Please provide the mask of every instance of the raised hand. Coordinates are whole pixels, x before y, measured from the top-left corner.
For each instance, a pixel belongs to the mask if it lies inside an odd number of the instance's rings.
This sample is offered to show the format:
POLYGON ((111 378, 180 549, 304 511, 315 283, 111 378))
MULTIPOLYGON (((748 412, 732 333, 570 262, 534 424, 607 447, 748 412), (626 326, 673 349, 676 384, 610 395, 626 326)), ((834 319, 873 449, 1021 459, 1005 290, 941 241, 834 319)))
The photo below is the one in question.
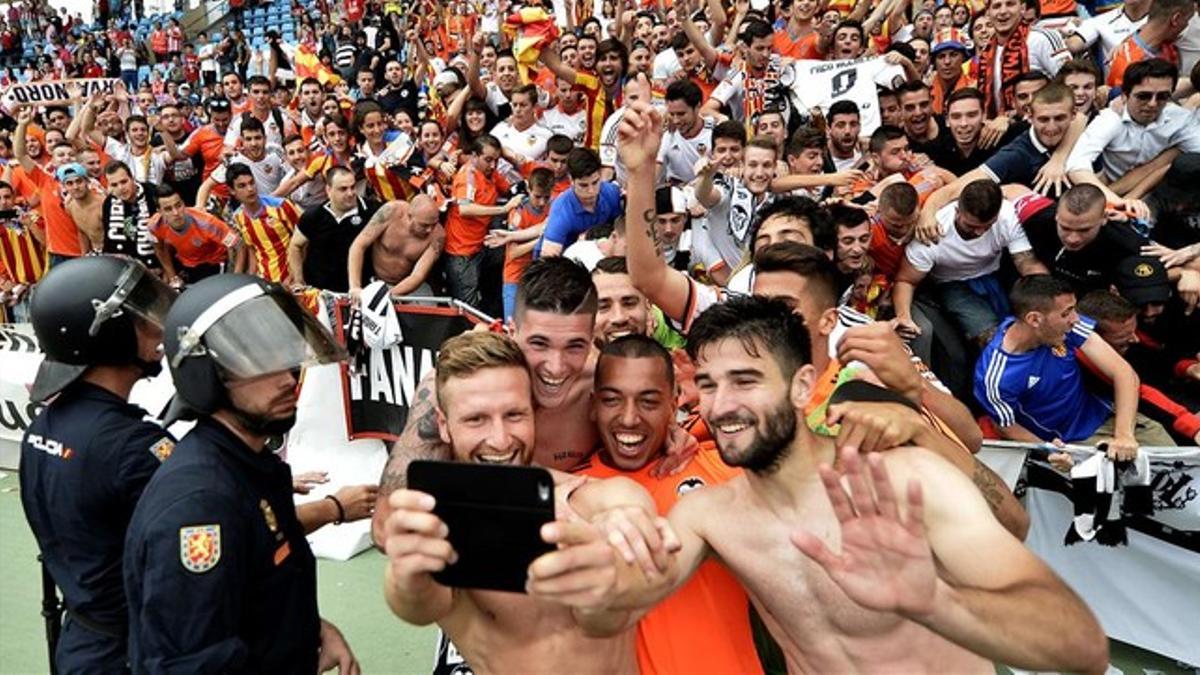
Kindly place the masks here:
POLYGON ((384 548, 393 572, 395 583, 402 592, 411 593, 435 583, 430 574, 444 570, 446 566, 457 561, 458 557, 448 540, 448 528, 442 520, 432 513, 436 500, 430 495, 416 490, 397 489, 389 497, 389 504, 393 510, 386 520, 384 548))
POLYGON ((627 105, 618 132, 618 152, 623 163, 630 172, 648 165, 654 165, 663 134, 663 122, 661 114, 652 104, 650 84, 644 73, 639 73, 634 83, 628 86, 627 92, 636 94, 637 101, 627 105))
POLYGON ((923 499, 920 485, 914 481, 909 483, 907 491, 907 514, 901 515, 886 469, 879 455, 869 455, 870 483, 864 473, 860 456, 852 448, 841 452, 842 472, 849 486, 849 495, 844 491, 837 472, 827 465, 820 466, 820 475, 835 514, 841 526, 841 553, 833 553, 817 535, 802 529, 792 532, 791 541, 803 553, 822 567, 849 598, 864 608, 882 612, 895 612, 912 618, 926 615, 932 610, 938 578, 935 565, 923 522, 923 499))

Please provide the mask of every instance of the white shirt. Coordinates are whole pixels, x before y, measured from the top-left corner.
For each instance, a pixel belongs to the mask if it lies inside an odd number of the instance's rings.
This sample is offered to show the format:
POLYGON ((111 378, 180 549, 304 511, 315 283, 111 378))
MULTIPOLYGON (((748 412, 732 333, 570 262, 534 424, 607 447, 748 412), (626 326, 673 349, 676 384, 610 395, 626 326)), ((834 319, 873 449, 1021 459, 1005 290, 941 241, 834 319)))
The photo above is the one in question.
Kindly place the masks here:
POLYGON ((847 159, 840 158, 830 153, 830 156, 835 166, 836 172, 843 172, 854 168, 861 163, 863 156, 859 149, 855 148, 853 155, 847 159))
POLYGON ((1071 152, 1066 165, 1068 171, 1092 171, 1095 160, 1100 158, 1101 174, 1109 180, 1115 180, 1131 170, 1150 161, 1163 151, 1177 146, 1187 153, 1200 152, 1200 127, 1195 124, 1192 112, 1174 103, 1168 103, 1156 121, 1146 126, 1140 125, 1130 117, 1127 110, 1120 114, 1108 109, 1101 111, 1088 126, 1071 152))
MULTIPOLYGON (((287 116, 282 114, 279 116, 284 126, 282 130, 276 122, 276 115, 271 111, 265 121, 261 120, 264 128, 266 142, 268 146, 274 145, 282 148, 284 144, 285 133, 290 124, 287 116)), ((243 114, 233 114, 224 140, 227 147, 236 147, 240 139, 243 114)))
MULTIPOLYGON (((285 162, 282 158, 282 151, 275 152, 269 147, 263 159, 254 162, 240 153, 230 156, 229 163, 241 163, 249 166, 253 173, 259 194, 269 195, 274 193, 283 179, 286 167, 285 162)), ((222 164, 215 168, 210 177, 215 183, 222 184, 226 183, 226 166, 222 164)))
POLYGON ((1180 37, 1175 41, 1175 45, 1179 52, 1181 61, 1180 74, 1188 74, 1200 58, 1200 14, 1194 14, 1180 37))
POLYGON ((586 111, 583 107, 571 115, 566 114, 556 106, 543 112, 540 123, 555 134, 561 134, 571 138, 574 143, 578 144, 582 142, 586 129, 586 111))
POLYGON ((578 240, 567 248, 563 253, 563 257, 579 263, 585 267, 589 272, 593 271, 600 260, 607 256, 601 250, 596 241, 588 239, 586 240, 578 240))
POLYGON ((1110 11, 1084 20, 1081 24, 1074 28, 1073 33, 1082 39, 1089 48, 1099 43, 1102 57, 1102 63, 1108 64, 1111 60, 1114 51, 1118 48, 1122 41, 1145 23, 1147 16, 1135 22, 1130 19, 1123 9, 1110 11))
POLYGON ((906 247, 906 258, 916 270, 929 274, 936 282, 963 281, 993 273, 999 269, 1001 252, 1007 250, 1011 255, 1027 251, 1032 248, 1019 221, 1013 204, 1006 199, 1002 204, 997 220, 985 234, 974 239, 963 239, 954 224, 958 209, 958 201, 944 207, 935 214, 941 236, 938 242, 929 245, 914 241, 906 247))
POLYGON ((624 183, 626 178, 625 168, 620 160, 617 148, 617 142, 618 130, 626 108, 622 105, 609 116, 602 128, 600 139, 600 149, 599 154, 602 165, 613 169, 615 173, 616 182, 624 183))
POLYGON ((688 183, 696 178, 694 168, 699 159, 710 155, 712 147, 712 135, 715 124, 713 118, 702 118, 702 127, 695 136, 688 138, 677 130, 669 131, 659 148, 657 161, 663 164, 665 179, 688 183))
POLYGON ((123 162, 131 169, 135 181, 142 183, 161 184, 166 170, 167 163, 163 153, 148 148, 146 154, 139 156, 132 155, 129 146, 110 137, 106 137, 104 151, 110 158, 123 162))
POLYGON ((670 75, 681 68, 678 56, 673 48, 668 47, 667 49, 657 54, 653 60, 652 69, 652 80, 664 80, 668 79, 670 75))
POLYGON ((546 144, 553 132, 541 124, 536 122, 523 131, 516 129, 508 120, 497 124, 490 133, 500 141, 503 147, 530 160, 541 160, 546 153, 546 144))

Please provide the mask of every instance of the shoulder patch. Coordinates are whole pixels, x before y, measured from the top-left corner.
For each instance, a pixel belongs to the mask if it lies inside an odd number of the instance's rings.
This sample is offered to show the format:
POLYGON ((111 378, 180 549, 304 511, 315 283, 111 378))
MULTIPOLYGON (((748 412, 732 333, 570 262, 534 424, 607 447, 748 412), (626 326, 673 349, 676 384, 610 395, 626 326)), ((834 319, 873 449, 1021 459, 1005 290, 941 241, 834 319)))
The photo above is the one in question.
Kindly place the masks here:
POLYGON ((216 524, 188 526, 180 528, 180 559, 184 568, 190 572, 199 574, 209 571, 217 565, 221 556, 220 525, 216 524))
POLYGON ((174 449, 175 445, 174 441, 168 437, 164 437, 159 440, 150 446, 149 450, 160 462, 164 461, 170 456, 174 449))

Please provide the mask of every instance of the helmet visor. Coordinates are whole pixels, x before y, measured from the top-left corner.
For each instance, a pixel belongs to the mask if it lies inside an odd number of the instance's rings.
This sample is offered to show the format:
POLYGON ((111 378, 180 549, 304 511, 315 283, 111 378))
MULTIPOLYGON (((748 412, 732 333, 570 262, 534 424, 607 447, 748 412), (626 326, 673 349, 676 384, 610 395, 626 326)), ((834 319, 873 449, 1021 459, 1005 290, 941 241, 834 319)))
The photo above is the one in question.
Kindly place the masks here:
POLYGON ((340 361, 347 358, 347 354, 328 331, 290 296, 272 293, 251 298, 231 309, 204 333, 203 341, 208 354, 222 369, 235 378, 244 379, 315 365, 340 361))
POLYGON ((118 279, 113 292, 107 299, 95 305, 95 314, 89 333, 94 336, 98 334, 101 327, 108 320, 126 311, 159 327, 163 326, 166 315, 177 293, 139 264, 130 264, 118 279))

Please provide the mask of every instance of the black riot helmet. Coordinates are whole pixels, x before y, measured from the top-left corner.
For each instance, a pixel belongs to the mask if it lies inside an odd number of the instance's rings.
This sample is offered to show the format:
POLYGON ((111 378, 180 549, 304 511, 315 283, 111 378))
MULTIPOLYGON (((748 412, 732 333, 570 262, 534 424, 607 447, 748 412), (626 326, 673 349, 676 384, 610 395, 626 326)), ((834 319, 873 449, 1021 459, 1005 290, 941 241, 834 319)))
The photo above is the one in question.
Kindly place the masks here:
POLYGON ((228 405, 226 382, 231 379, 245 379, 346 359, 346 353, 329 332, 282 286, 246 274, 223 274, 207 278, 187 288, 172 306, 164 325, 164 347, 178 396, 186 407, 199 414, 208 415, 228 405))
POLYGON ((176 294, 137 261, 113 256, 89 256, 68 260, 54 266, 35 287, 31 300, 31 320, 41 348, 47 354, 31 390, 32 400, 43 401, 60 391, 80 376, 89 366, 137 364, 149 375, 156 374, 159 361, 147 362, 139 358, 136 325, 139 320, 160 327, 176 294))

